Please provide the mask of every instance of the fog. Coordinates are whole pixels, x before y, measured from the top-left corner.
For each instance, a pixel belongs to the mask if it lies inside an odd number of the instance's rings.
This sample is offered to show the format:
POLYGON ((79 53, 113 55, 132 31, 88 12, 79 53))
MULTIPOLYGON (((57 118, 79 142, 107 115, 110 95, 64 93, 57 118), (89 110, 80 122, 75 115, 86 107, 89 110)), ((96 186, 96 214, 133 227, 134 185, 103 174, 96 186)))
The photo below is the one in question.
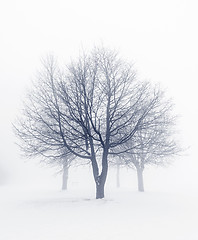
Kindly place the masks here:
MULTIPOLYGON (((0 163, 4 176, 7 172, 9 176, 26 165, 26 160, 21 158, 18 149, 14 144, 14 139, 11 125, 22 106, 21 104, 27 88, 41 66, 40 59, 50 53, 54 54, 62 61, 66 63, 79 54, 80 49, 89 49, 98 44, 117 49, 122 57, 134 63, 138 73, 138 77, 160 83, 167 90, 167 94, 172 98, 175 104, 176 114, 180 115, 178 126, 180 137, 185 147, 190 147, 184 160, 176 161, 176 169, 180 169, 181 165, 186 169, 185 174, 192 178, 191 170, 196 175, 197 164, 196 157, 197 144, 195 138, 198 129, 197 124, 197 96, 196 92, 197 68, 196 59, 198 51, 197 44, 197 32, 196 25, 197 21, 195 1, 132 1, 107 1, 94 2, 90 1, 73 1, 69 2, 61 1, 17 1, 12 0, 1 3, 1 37, 0 44, 1 52, 0 61, 1 93, 0 97, 1 111, 1 158, 0 163)), ((168 169, 167 174, 172 170, 168 169)))
MULTIPOLYGON (((12 124, 22 108, 22 102, 27 89, 30 85, 41 65, 40 60, 48 54, 54 54, 60 61, 66 63, 78 55, 81 49, 90 49, 96 45, 101 45, 118 50, 121 56, 128 61, 133 62, 139 79, 147 79, 155 83, 159 82, 166 91, 167 95, 172 98, 175 105, 175 113, 180 116, 177 126, 179 139, 185 149, 184 156, 176 158, 171 165, 165 168, 149 168, 145 170, 145 189, 149 192, 179 192, 188 196, 189 192, 198 194, 198 167, 197 154, 198 112, 197 105, 198 101, 197 86, 198 73, 197 68, 198 44, 198 31, 197 26, 198 18, 196 1, 190 0, 175 0, 159 1, 155 0, 129 1, 124 0, 120 1, 89 1, 37 0, 32 1, 18 0, 9 0, 0 2, 0 91, 0 115, 0 187, 7 186, 14 189, 25 184, 35 189, 41 187, 58 191, 61 187, 61 176, 56 174, 58 170, 39 165, 39 159, 24 159, 15 143, 16 140, 12 131, 12 124)), ((80 180, 76 175, 88 176, 87 184, 90 185, 90 194, 94 195, 94 191, 90 169, 71 169, 71 178, 69 182, 69 189, 80 188, 80 180)), ((136 191, 136 175, 132 170, 121 170, 121 187, 136 191)), ((115 173, 113 169, 107 181, 107 189, 114 188, 114 181, 115 173)))

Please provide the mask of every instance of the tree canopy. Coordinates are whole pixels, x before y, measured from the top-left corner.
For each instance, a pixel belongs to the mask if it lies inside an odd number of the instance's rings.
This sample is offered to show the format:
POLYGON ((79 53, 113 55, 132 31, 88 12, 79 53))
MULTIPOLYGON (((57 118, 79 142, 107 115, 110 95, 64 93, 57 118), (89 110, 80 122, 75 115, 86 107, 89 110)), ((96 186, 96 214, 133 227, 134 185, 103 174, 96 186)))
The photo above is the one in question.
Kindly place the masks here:
POLYGON ((96 188, 96 198, 104 198, 104 188, 108 171, 109 154, 124 155, 141 150, 160 155, 160 148, 162 155, 169 154, 174 144, 167 139, 167 132, 173 123, 174 119, 169 116, 171 105, 164 101, 162 92, 157 87, 153 87, 149 82, 137 80, 135 71, 133 65, 127 63, 118 57, 117 52, 102 48, 95 48, 89 53, 84 53, 75 61, 73 61, 63 69, 59 69, 56 62, 53 57, 48 58, 43 65, 43 69, 39 75, 36 82, 28 95, 24 108, 23 114, 15 125, 15 132, 21 141, 20 146, 27 156, 42 156, 47 160, 52 159, 56 161, 64 155, 71 155, 91 162, 96 188), (162 148, 164 142, 167 145, 162 148))

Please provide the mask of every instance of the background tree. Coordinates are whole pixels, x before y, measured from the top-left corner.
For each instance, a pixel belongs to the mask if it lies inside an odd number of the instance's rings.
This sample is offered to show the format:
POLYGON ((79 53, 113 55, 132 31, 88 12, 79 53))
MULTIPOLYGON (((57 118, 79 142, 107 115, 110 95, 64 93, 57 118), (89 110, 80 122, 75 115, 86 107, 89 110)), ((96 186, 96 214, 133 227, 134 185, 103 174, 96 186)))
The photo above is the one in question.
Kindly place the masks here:
POLYGON ((62 190, 67 188, 68 171, 75 157, 65 147, 62 141, 61 134, 59 126, 60 123, 58 119, 59 115, 59 104, 55 86, 55 82, 61 77, 61 73, 57 66, 57 62, 55 61, 54 57, 50 56, 46 58, 48 59, 42 61, 43 69, 37 76, 37 82, 33 82, 33 87, 29 91, 25 100, 23 103, 24 108, 23 108, 21 116, 16 121, 13 125, 14 131, 16 135, 20 141, 18 144, 25 156, 30 158, 35 157, 41 157, 41 162, 44 162, 49 165, 53 166, 60 167, 63 174, 62 190))
POLYGON ((120 155, 111 155, 109 161, 109 163, 110 167, 115 169, 116 171, 116 187, 119 188, 120 188, 120 169, 123 168, 127 166, 126 163, 126 159, 122 154, 120 155))
POLYGON ((67 190, 68 186, 69 170, 72 165, 75 165, 76 157, 69 152, 64 152, 58 161, 58 157, 52 158, 51 164, 57 167, 57 164, 60 169, 60 171, 59 171, 62 175, 62 190, 67 190))
POLYGON ((135 141, 127 141, 127 149, 131 144, 131 149, 125 153, 124 157, 125 159, 125 163, 127 166, 135 168, 137 172, 138 186, 138 191, 144 191, 143 174, 144 169, 146 165, 158 165, 163 166, 168 163, 170 159, 181 151, 174 137, 175 132, 174 127, 176 123, 176 116, 172 113, 173 107, 171 100, 167 100, 163 92, 157 86, 154 92, 153 101, 151 106, 151 110, 143 121, 142 124, 142 128, 138 131, 136 133, 134 137, 135 141))

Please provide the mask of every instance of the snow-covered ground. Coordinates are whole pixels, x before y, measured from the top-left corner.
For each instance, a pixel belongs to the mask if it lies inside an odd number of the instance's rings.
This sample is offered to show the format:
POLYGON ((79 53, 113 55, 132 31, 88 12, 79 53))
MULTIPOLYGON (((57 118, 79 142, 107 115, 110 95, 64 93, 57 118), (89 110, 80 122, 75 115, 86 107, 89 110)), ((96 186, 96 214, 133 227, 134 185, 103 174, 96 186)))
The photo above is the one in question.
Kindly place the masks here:
MULTIPOLYGON (((127 181, 135 180, 135 175, 133 175, 134 179, 121 178, 121 189, 116 189, 112 184, 114 176, 109 177, 106 189, 106 195, 105 199, 99 200, 94 200, 94 186, 90 184, 83 186, 74 178, 79 170, 73 170, 70 176, 69 189, 66 193, 59 190, 60 177, 52 179, 51 183, 47 184, 47 179, 40 186, 37 178, 32 186, 27 180, 26 184, 19 184, 3 186, 0 187, 0 240, 7 240, 76 240, 156 240, 198 240, 198 195, 196 191, 174 191, 175 186, 166 188, 160 178, 161 191, 155 184, 151 187, 152 180, 147 181, 147 190, 143 193, 136 192, 136 187, 134 183, 128 182, 128 186, 126 186, 127 181)), ((164 182, 169 182, 171 175, 170 173, 164 182)), ((167 173, 169 170, 162 170, 160 174, 167 173)), ((157 176, 153 171, 153 175, 157 181, 157 176)), ((38 174, 46 173, 43 169, 38 174)), ((129 174, 122 170, 125 175, 129 174)), ((150 174, 146 174, 147 179, 150 174)), ((171 173, 171 168, 168 172, 171 173)), ((85 175, 81 177, 85 178, 85 175)))

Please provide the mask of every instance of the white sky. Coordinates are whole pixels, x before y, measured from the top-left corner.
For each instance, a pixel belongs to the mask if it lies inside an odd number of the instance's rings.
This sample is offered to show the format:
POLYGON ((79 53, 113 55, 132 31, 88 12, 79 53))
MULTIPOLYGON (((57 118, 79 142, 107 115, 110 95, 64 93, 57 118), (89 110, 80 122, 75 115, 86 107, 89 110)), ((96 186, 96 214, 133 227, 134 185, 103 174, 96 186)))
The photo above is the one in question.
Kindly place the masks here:
POLYGON ((28 84, 40 65, 40 58, 49 53, 53 53, 57 56, 67 61, 72 57, 77 55, 81 47, 88 48, 102 43, 106 46, 118 49, 122 56, 134 62, 140 76, 156 82, 161 82, 164 87, 168 89, 168 94, 174 98, 178 114, 182 115, 181 121, 181 135, 187 145, 193 145, 190 157, 191 163, 196 168, 189 169, 198 175, 198 164, 193 157, 198 147, 196 140, 198 128, 197 124, 198 120, 197 105, 198 101, 197 84, 198 75, 197 70, 198 46, 198 5, 196 0, 141 0, 121 1, 103 0, 97 1, 86 0, 82 1, 78 0, 0 0, 0 107, 1 111, 0 126, 0 164, 11 163, 14 159, 19 157, 16 153, 16 148, 13 144, 13 140, 11 129, 11 121, 19 109, 19 103, 28 84))

